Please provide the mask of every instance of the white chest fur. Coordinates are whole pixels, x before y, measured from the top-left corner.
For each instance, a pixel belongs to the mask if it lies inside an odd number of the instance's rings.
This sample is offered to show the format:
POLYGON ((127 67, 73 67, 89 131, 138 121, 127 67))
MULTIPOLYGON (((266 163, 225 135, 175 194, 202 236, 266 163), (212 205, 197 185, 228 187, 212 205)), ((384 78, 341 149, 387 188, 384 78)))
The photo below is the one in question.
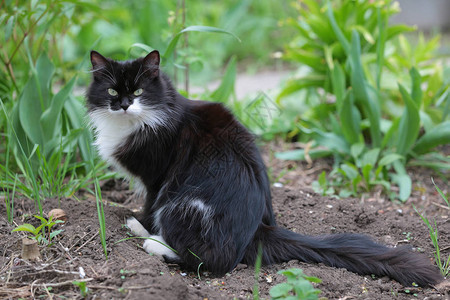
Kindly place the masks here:
POLYGON ((122 110, 114 111, 109 108, 104 108, 92 111, 90 114, 91 121, 96 133, 96 139, 95 144, 102 158, 113 164, 117 163, 113 156, 114 152, 122 145, 126 142, 129 135, 144 126, 146 122, 146 112, 140 103, 139 98, 135 98, 132 105, 130 105, 126 111, 122 110))
POLYGON ((91 119, 94 125, 96 134, 96 140, 94 144, 97 148, 101 157, 111 163, 116 163, 113 154, 119 147, 125 143, 130 134, 139 129, 142 125, 139 121, 134 118, 131 118, 123 114, 122 115, 112 114, 104 112, 93 112, 91 115, 91 119))

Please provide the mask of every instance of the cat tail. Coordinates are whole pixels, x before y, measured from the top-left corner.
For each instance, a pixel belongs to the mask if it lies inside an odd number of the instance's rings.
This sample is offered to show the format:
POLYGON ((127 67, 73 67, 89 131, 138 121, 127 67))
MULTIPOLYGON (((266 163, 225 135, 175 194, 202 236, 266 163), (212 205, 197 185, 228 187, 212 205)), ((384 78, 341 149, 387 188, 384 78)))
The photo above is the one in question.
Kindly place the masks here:
POLYGON ((399 282, 405 286, 410 286, 414 283, 423 287, 434 285, 443 279, 435 265, 434 267, 425 255, 412 252, 408 246, 392 248, 376 243, 367 236, 347 233, 318 236, 309 236, 301 235, 279 227, 261 225, 257 231, 252 243, 247 250, 244 261, 251 263, 256 260, 259 243, 263 246, 262 264, 269 264, 285 262, 295 259, 309 263, 322 263, 329 266, 340 268, 345 268, 350 271, 363 275, 387 276, 399 282))

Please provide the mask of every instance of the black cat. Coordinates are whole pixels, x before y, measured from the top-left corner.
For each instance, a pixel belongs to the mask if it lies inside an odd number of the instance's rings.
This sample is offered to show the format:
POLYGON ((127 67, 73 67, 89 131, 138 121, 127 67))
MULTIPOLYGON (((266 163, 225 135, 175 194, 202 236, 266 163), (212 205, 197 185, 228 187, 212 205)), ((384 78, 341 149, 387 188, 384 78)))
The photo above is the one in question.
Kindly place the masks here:
POLYGON ((145 207, 139 222, 133 217, 126 222, 135 234, 154 238, 145 241, 144 247, 146 251, 164 256, 168 260, 177 262, 190 269, 196 269, 201 261, 207 270, 219 275, 230 271, 239 263, 254 264, 257 256, 258 246, 262 245, 262 264, 280 263, 294 259, 343 268, 361 274, 387 275, 405 285, 417 284, 421 286, 429 286, 441 280, 441 276, 425 255, 415 253, 406 247, 391 248, 374 242, 367 236, 347 233, 318 236, 304 236, 276 226, 271 201, 270 186, 263 161, 251 135, 222 104, 189 100, 177 93, 170 81, 159 69, 160 57, 156 50, 144 57, 128 61, 113 61, 92 50, 93 79, 87 94, 88 113, 96 133, 96 142, 100 155, 112 164, 127 172, 139 182, 146 199, 145 207), (173 251, 164 245, 172 247, 173 251))

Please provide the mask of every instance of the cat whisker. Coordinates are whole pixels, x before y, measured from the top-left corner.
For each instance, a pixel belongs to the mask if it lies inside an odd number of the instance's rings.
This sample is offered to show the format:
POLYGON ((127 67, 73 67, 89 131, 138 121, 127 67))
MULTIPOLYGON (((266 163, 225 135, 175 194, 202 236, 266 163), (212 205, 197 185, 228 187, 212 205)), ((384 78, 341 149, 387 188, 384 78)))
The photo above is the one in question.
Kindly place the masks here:
POLYGON ((135 84, 139 79, 139 78, 147 72, 151 70, 149 69, 145 70, 144 72, 140 72, 142 73, 138 76, 137 77, 135 80, 135 84))
POLYGON ((138 77, 141 71, 142 67, 142 65, 140 65, 137 73, 134 80, 134 84, 136 84, 138 79, 140 78, 138 77))
POLYGON ((105 67, 101 67, 101 68, 91 70, 90 73, 94 73, 96 72, 105 76, 105 78, 106 78, 114 84, 115 84, 116 86, 117 82, 114 77, 111 73, 111 72, 106 69, 105 67))

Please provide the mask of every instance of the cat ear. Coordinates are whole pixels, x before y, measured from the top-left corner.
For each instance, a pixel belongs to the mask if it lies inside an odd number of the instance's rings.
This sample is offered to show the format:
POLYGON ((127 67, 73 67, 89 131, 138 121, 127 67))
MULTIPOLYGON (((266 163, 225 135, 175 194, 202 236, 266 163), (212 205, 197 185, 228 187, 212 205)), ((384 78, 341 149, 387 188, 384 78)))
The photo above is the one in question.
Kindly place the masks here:
POLYGON ((150 76, 152 77, 156 77, 159 75, 160 55, 158 51, 156 50, 155 50, 151 52, 144 58, 143 63, 145 68, 150 70, 150 76))
POLYGON ((91 57, 91 61, 94 71, 101 68, 105 67, 108 62, 108 60, 99 53, 96 51, 92 50, 90 55, 91 57))

